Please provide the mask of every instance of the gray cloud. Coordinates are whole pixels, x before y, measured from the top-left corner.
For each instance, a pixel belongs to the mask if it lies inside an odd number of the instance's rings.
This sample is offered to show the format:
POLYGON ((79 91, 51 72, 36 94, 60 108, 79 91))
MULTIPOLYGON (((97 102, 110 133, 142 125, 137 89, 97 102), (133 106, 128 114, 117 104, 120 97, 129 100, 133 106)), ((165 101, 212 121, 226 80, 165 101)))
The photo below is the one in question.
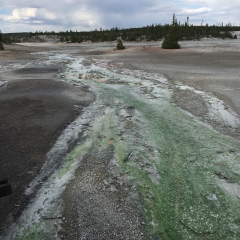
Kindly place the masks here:
POLYGON ((193 24, 200 24, 202 18, 211 25, 217 22, 231 22, 240 25, 240 21, 238 16, 240 11, 240 2, 237 0, 229 0, 227 8, 224 0, 172 0, 166 1, 160 0, 107 0, 103 1, 97 0, 61 0, 55 1, 43 0, 39 1, 33 0, 1 0, 0 15, 0 27, 4 32, 29 31, 41 30, 43 31, 56 30, 54 31, 74 29, 75 30, 93 30, 100 27, 107 28, 116 27, 124 28, 145 26, 154 23, 159 23, 163 24, 171 22, 172 14, 176 13, 178 20, 184 22, 188 16, 193 24), (9 15, 9 9, 12 13, 9 15))

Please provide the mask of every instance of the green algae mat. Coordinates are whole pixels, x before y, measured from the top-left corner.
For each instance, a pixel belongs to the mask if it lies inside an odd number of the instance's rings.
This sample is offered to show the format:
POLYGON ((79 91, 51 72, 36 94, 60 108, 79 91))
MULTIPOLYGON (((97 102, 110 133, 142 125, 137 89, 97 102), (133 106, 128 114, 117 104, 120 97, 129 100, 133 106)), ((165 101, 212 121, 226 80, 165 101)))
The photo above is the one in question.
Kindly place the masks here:
POLYGON ((103 127, 105 125, 103 132, 107 133, 104 146, 110 139, 114 139, 115 153, 120 168, 127 173, 129 177, 138 182, 138 187, 142 196, 141 207, 146 220, 147 228, 152 235, 161 239, 237 239, 240 235, 240 186, 240 143, 215 131, 209 126, 199 121, 195 117, 188 114, 175 106, 172 102, 172 88, 162 76, 122 68, 121 65, 113 66, 109 62, 97 61, 84 68, 69 66, 72 71, 82 75, 80 79, 67 76, 76 82, 81 81, 99 90, 98 102, 107 104, 110 111, 104 118, 103 127), (129 105, 136 111, 129 116, 126 110, 129 105), (127 153, 131 153, 129 159, 124 159, 127 153), (123 137, 124 141, 119 137, 119 131, 123 137))

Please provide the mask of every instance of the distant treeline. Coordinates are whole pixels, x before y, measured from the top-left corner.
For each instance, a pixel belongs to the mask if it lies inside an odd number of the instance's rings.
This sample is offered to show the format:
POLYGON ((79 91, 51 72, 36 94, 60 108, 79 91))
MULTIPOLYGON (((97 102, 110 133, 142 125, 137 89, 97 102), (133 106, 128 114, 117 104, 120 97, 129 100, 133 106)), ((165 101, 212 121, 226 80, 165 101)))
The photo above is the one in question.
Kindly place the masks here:
MULTIPOLYGON (((101 28, 99 30, 78 32, 78 31, 54 32, 55 31, 47 32, 36 31, 35 33, 11 33, 3 34, 2 41, 6 43, 10 43, 23 41, 27 41, 31 38, 37 41, 44 41, 41 39, 41 35, 52 36, 57 36, 60 42, 70 42, 74 43, 77 42, 79 43, 87 41, 95 42, 114 41, 121 37, 122 41, 157 41, 165 38, 168 34, 170 28, 169 24, 162 25, 158 24, 154 24, 139 28, 120 29, 116 27, 109 30, 105 30, 101 28)), ((208 37, 223 38, 229 38, 233 39, 238 36, 231 33, 235 31, 240 31, 240 26, 233 26, 229 24, 225 26, 209 26, 208 24, 200 26, 196 26, 190 25, 186 22, 185 24, 179 25, 179 40, 199 40, 204 37, 210 38, 208 37)))

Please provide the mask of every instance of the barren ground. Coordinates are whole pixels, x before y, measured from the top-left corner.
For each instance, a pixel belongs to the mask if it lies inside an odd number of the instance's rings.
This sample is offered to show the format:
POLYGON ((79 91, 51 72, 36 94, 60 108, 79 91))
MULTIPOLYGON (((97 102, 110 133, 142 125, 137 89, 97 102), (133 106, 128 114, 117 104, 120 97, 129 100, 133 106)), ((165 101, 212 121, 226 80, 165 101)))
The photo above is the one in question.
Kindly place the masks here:
POLYGON ((12 185, 14 194, 0 200, 0 219, 1 239, 236 239, 240 231, 239 219, 240 175, 240 119, 240 78, 240 40, 211 40, 195 42, 181 42, 182 50, 163 50, 160 43, 129 43, 125 51, 114 51, 115 43, 93 44, 32 44, 5 46, 6 50, 0 53, 0 178, 7 178, 12 185))

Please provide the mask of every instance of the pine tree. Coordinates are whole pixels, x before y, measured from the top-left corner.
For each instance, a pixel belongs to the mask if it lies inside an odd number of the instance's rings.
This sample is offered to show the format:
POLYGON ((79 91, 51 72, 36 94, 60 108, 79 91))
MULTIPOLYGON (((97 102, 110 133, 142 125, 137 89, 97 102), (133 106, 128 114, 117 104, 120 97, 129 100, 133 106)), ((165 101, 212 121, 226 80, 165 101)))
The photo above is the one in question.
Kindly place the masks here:
POLYGON ((78 38, 77 42, 80 43, 84 40, 83 39, 81 35, 78 37, 78 38))
POLYGON ((118 39, 117 50, 124 50, 125 49, 125 45, 124 47, 121 39, 118 39))
POLYGON ((173 14, 173 20, 169 30, 169 32, 165 39, 164 40, 163 45, 162 43, 162 48, 167 49, 179 49, 180 47, 179 43, 178 45, 179 33, 179 26, 177 21, 177 17, 176 19, 175 14, 173 14))
POLYGON ((2 33, 0 29, 0 50, 4 50, 4 49, 2 41, 2 33))

